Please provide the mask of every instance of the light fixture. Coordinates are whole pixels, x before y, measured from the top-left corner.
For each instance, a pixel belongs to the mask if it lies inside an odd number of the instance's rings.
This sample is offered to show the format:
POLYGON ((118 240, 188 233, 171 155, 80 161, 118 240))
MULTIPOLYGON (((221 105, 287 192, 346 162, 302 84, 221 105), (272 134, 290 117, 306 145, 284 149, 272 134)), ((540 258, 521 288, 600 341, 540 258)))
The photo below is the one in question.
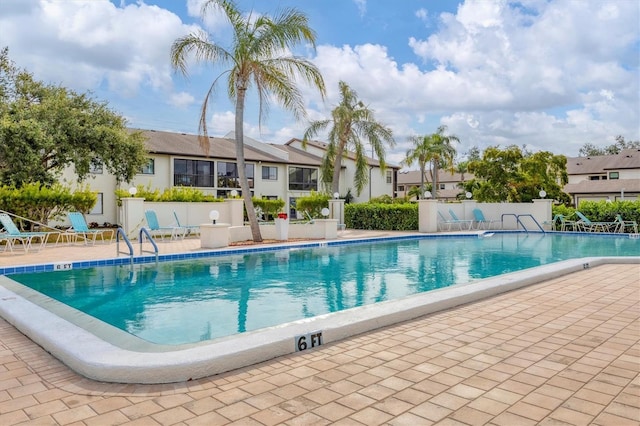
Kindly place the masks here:
POLYGON ((329 216, 330 212, 328 208, 327 209, 326 207, 321 210, 321 214, 325 217, 329 216))
POLYGON ((234 189, 234 191, 233 189, 230 193, 231 197, 233 197, 234 198, 238 196, 238 191, 234 189))
POLYGON ((470 192, 466 192, 465 196, 466 196, 467 199, 471 199, 472 197, 472 193, 470 192))
POLYGON ((545 198, 547 194, 546 191, 542 190, 539 191, 539 195, 541 198, 545 198))
POLYGON ((341 195, 337 192, 336 191, 333 195, 334 199, 338 199, 340 196, 341 195))
POLYGON ((137 188, 135 187, 130 187, 128 191, 129 193, 132 197, 136 195, 137 193, 137 188))
POLYGON ((432 193, 429 191, 425 191, 424 193, 424 197, 427 198, 427 199, 432 197, 432 193))
POLYGON ((219 218, 219 212, 216 210, 211 210, 209 213, 209 217, 213 224, 216 224, 216 222, 219 218))

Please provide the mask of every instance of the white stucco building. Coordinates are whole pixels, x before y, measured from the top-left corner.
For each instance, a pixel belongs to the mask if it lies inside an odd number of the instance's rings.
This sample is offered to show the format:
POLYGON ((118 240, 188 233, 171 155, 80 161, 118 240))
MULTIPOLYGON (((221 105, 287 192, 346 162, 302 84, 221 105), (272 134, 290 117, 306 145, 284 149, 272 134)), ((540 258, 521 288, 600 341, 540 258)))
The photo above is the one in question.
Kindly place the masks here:
MULTIPOLYGON (((182 186, 194 187, 205 193, 227 198, 232 190, 240 191, 236 162, 235 143, 232 132, 223 138, 209 137, 210 147, 208 153, 201 147, 197 135, 147 130, 142 131, 147 139, 145 144, 149 154, 149 162, 131 182, 120 184, 120 188, 142 185, 162 192, 167 188, 182 186)), ((325 191, 321 181, 320 167, 325 145, 321 142, 311 141, 304 150, 300 139, 293 139, 282 145, 264 143, 245 137, 245 161, 250 185, 253 195, 259 197, 284 199, 287 212, 295 216, 295 202, 298 197, 309 195, 313 191, 325 191)), ((350 188, 356 202, 366 201, 371 197, 387 194, 393 196, 395 190, 398 167, 389 165, 383 174, 380 169, 379 162, 372 158, 367 159, 370 170, 370 182, 360 195, 356 194, 353 184, 355 165, 352 154, 343 159, 340 183, 340 196, 344 197, 350 188)), ((100 223, 118 223, 118 212, 115 191, 118 187, 114 176, 101 169, 94 169, 86 182, 90 188, 98 193, 98 203, 87 217, 88 221, 100 223)), ((63 177, 68 184, 76 181, 75 176, 70 169, 63 177)))

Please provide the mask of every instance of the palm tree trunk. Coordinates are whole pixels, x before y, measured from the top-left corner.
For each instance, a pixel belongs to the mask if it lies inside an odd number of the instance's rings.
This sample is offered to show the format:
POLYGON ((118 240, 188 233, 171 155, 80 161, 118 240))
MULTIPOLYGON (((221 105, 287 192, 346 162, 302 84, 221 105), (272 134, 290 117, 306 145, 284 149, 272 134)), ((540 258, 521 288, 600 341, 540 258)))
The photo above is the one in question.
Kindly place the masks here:
POLYGON ((423 163, 421 163, 420 166, 421 181, 420 182, 420 195, 417 199, 422 199, 424 198, 425 188, 425 167, 423 163))
POLYGON ((237 93, 235 123, 236 149, 236 153, 238 172, 242 194, 249 221, 253 239, 254 242, 263 242, 257 218, 252 201, 251 192, 246 173, 244 153, 243 121, 244 107, 246 88, 239 88, 237 93))
POLYGON ((434 159, 432 164, 433 178, 433 189, 434 199, 438 199, 438 160, 434 159))
POLYGON ((334 166, 332 182, 332 190, 331 195, 336 194, 334 193, 339 193, 339 183, 341 168, 341 164, 343 152, 343 144, 337 149, 335 161, 334 166))

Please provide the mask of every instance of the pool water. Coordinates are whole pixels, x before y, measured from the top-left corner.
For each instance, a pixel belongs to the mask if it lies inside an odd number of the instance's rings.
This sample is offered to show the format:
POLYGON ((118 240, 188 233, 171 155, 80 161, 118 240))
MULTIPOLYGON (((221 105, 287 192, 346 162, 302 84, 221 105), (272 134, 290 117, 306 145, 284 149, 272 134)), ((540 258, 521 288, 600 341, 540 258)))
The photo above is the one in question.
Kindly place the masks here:
POLYGON ((16 274, 11 279, 149 342, 172 345, 199 342, 352 308, 402 297, 572 258, 599 256, 640 256, 640 240, 623 237, 580 235, 496 234, 490 237, 431 237, 289 249, 129 266, 109 266, 53 272, 16 274))

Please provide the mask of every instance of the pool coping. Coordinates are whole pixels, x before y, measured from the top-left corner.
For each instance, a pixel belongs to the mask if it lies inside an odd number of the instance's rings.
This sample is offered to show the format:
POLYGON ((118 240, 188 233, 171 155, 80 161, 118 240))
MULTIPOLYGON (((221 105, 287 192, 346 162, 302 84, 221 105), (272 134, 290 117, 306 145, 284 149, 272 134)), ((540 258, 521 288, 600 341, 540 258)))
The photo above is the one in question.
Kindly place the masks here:
POLYGON ((105 382, 155 384, 187 381, 225 372, 296 352, 296 338, 322 332, 322 344, 339 341, 345 338, 475 301, 599 265, 611 263, 640 263, 640 256, 630 257, 593 257, 567 260, 420 294, 315 317, 228 337, 181 349, 158 352, 140 352, 120 348, 97 337, 85 329, 77 326, 13 292, 3 285, 14 280, 0 275, 0 316, 76 372, 91 379, 105 382))

